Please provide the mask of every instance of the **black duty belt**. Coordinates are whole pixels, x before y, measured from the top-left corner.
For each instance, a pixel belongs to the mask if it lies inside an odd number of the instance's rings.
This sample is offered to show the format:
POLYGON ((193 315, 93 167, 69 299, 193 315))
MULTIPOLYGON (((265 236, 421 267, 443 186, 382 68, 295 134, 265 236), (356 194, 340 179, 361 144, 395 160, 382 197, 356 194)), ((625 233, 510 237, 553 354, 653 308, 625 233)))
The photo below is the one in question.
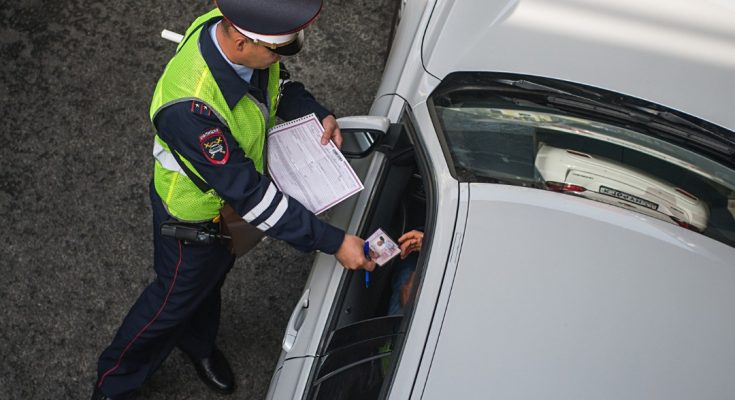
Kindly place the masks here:
POLYGON ((161 224, 160 231, 162 236, 184 241, 187 244, 211 245, 219 242, 224 239, 229 239, 229 236, 221 235, 219 224, 211 222, 195 223, 191 223, 176 221, 169 221, 161 224))

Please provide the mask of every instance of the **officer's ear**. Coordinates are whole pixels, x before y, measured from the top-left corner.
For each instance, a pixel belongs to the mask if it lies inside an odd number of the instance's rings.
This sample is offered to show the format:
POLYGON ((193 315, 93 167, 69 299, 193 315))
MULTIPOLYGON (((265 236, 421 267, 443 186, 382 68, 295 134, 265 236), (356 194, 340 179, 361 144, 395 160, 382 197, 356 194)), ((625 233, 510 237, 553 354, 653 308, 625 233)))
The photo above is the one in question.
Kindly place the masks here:
POLYGON ((240 35, 235 37, 235 46, 238 52, 242 52, 249 43, 251 40, 242 35, 240 35))

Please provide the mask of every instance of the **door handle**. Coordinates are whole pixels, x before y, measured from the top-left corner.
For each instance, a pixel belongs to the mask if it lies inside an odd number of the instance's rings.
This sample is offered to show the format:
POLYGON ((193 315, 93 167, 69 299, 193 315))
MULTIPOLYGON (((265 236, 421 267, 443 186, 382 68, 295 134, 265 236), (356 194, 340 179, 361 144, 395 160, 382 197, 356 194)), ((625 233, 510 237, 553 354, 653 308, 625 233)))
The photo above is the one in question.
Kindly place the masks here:
POLYGON ((309 305, 309 299, 310 289, 306 289, 300 299, 293 311, 289 320, 283 340, 282 344, 282 348, 285 352, 289 352, 293 347, 299 330, 303 322, 305 313, 309 305))

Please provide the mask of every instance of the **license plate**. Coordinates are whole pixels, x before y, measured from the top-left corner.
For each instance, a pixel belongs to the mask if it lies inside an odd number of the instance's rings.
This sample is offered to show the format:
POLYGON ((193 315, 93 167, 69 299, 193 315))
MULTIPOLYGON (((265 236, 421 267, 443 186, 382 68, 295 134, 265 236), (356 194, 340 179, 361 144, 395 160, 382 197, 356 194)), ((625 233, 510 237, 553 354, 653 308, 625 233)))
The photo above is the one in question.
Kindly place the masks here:
POLYGON ((648 200, 635 196, 631 194, 607 187, 604 186, 600 186, 599 193, 614 197, 623 200, 645 207, 654 210, 658 209, 659 205, 648 200))

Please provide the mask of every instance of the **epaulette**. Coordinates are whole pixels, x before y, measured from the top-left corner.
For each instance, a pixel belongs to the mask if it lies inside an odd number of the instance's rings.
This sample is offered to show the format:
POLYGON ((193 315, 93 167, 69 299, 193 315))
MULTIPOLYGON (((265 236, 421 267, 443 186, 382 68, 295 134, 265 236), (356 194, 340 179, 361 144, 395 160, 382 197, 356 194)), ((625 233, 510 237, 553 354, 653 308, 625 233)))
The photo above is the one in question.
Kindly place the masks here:
POLYGON ((209 106, 202 102, 194 100, 192 100, 191 103, 190 112, 194 113, 195 114, 207 116, 211 116, 212 112, 209 106))

